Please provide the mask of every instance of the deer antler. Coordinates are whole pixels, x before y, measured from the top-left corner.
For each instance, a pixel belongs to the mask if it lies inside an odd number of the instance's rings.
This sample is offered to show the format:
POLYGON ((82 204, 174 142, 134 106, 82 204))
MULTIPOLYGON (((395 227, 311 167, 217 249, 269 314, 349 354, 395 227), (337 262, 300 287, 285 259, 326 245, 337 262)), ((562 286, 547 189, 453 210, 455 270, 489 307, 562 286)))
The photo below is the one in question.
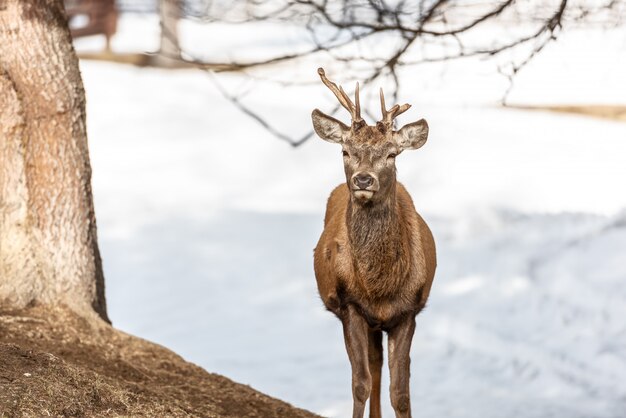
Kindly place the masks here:
POLYGON ((412 106, 409 104, 405 104, 401 105, 395 104, 391 109, 387 110, 385 104, 383 89, 381 87, 380 92, 380 98, 381 104, 382 118, 381 122, 389 127, 393 127, 393 120, 399 115, 403 113, 408 110, 412 106))
POLYGON ((356 85, 355 98, 356 106, 342 88, 331 81, 325 76, 325 72, 323 68, 318 68, 318 73, 322 81, 335 95, 342 106, 350 112, 352 119, 352 124, 360 124, 364 121, 360 114, 360 109, 359 86, 358 81, 356 85))

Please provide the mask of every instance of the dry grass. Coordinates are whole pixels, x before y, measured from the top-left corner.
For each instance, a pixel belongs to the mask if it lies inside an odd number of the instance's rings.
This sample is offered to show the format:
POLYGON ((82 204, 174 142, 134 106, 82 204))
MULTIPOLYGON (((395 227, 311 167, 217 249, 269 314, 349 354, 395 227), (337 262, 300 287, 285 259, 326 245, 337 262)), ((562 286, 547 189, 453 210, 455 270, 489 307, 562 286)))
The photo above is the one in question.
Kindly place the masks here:
POLYGON ((101 51, 99 52, 86 52, 78 53, 78 57, 83 60, 87 60, 111 62, 121 64, 126 64, 141 67, 150 67, 172 69, 197 69, 212 70, 217 72, 226 71, 237 71, 243 69, 238 65, 233 65, 225 63, 203 63, 187 61, 183 59, 173 59, 162 56, 157 53, 120 53, 108 51, 101 51))
POLYGON ((557 105, 541 106, 519 105, 508 105, 509 108, 529 110, 540 111, 546 111, 562 113, 568 113, 619 121, 626 122, 626 105, 557 105))

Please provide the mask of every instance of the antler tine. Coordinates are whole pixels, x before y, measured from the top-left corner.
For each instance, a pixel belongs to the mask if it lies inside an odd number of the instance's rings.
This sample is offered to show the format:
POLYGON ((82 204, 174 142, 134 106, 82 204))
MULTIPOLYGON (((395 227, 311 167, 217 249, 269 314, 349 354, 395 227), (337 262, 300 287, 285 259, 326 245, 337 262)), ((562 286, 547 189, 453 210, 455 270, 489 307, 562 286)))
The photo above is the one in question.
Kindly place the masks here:
POLYGON ((355 120, 362 120, 361 116, 360 115, 360 103, 359 88, 359 84, 357 81, 356 85, 355 94, 355 113, 356 117, 355 120))
POLYGON ((380 89, 380 97, 381 107, 381 111, 383 118, 382 120, 384 121, 387 117, 387 112, 385 103, 384 94, 382 87, 380 89))
POLYGON ((394 109, 396 109, 393 113, 393 117, 394 119, 401 114, 407 111, 411 106, 411 105, 407 103, 408 104, 399 105, 395 104, 394 109))
POLYGON ((334 94, 340 103, 345 109, 349 111, 352 117, 352 122, 360 122, 362 119, 360 115, 360 104, 358 86, 357 82, 356 99, 356 106, 345 92, 341 86, 337 86, 334 82, 330 81, 326 76, 323 68, 318 68, 318 73, 322 81, 334 94))
POLYGON ((326 77, 325 72, 323 68, 318 68, 318 73, 322 81, 334 94, 342 106, 348 110, 353 116, 354 113, 354 105, 346 94, 341 87, 337 85, 326 77))
MULTIPOLYGON (((347 108, 346 109, 352 114, 354 113, 354 105, 349 96, 345 92, 342 87, 343 86, 339 86, 339 92, 341 95, 341 97, 345 103, 347 103, 348 104, 343 106, 347 108)), ((337 84, 331 82, 335 87, 336 85, 337 84)))
POLYGON ((401 114, 407 111, 411 106, 410 104, 405 104, 401 105, 395 104, 391 109, 387 110, 386 108, 383 90, 384 89, 380 88, 380 95, 382 118, 381 122, 382 122, 390 126, 392 126, 394 119, 401 114))

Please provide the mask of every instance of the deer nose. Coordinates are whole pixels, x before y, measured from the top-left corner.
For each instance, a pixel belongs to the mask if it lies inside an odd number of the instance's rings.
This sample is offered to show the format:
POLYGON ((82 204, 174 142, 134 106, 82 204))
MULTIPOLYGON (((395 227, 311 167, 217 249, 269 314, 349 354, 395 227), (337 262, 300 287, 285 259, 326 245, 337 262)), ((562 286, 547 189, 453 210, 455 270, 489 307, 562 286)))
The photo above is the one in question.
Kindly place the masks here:
POLYGON ((366 189, 374 184, 374 179, 371 175, 364 173, 359 173, 353 177, 353 182, 355 186, 359 189, 366 189))

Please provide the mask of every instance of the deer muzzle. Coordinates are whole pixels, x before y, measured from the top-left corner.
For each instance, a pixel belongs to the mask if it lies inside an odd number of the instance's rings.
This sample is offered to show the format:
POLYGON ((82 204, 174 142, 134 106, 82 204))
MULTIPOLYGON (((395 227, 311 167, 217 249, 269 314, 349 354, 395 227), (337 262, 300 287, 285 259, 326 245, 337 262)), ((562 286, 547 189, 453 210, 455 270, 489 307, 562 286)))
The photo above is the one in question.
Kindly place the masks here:
POLYGON ((351 188, 355 197, 360 200, 367 200, 371 199, 375 192, 379 189, 378 185, 378 181, 375 175, 365 172, 360 172, 353 175, 351 179, 351 188))

